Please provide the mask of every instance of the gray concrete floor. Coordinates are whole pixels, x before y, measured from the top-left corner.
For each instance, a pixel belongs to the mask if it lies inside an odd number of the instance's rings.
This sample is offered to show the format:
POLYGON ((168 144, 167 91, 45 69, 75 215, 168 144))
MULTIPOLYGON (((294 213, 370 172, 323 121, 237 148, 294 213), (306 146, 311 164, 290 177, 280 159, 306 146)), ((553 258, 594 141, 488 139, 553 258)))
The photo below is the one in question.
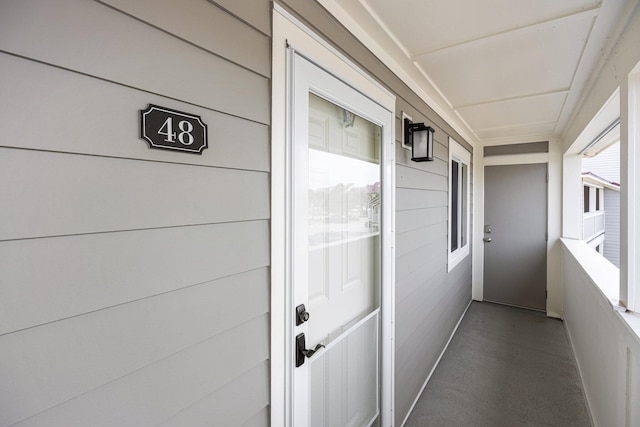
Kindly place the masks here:
POLYGON ((562 321, 549 318, 541 313, 488 303, 473 302, 407 422, 405 427, 442 426, 509 426, 551 426, 566 427, 591 425, 577 368, 562 321))

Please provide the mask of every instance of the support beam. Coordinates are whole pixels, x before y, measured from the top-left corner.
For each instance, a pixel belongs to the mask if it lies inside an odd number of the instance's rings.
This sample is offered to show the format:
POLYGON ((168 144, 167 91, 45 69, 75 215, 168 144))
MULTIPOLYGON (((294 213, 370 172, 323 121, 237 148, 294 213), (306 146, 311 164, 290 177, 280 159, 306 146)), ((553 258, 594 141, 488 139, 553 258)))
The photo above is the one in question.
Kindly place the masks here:
POLYGON ((581 240, 582 236, 583 215, 582 204, 583 192, 581 174, 581 156, 576 153, 566 153, 563 158, 563 168, 562 172, 563 176, 562 229, 562 237, 567 238, 581 240))
POLYGON ((640 264, 640 143, 640 63, 627 77, 622 83, 620 87, 621 145, 621 189, 620 272, 620 300, 629 310, 636 311, 640 309, 640 300, 638 268, 640 264))

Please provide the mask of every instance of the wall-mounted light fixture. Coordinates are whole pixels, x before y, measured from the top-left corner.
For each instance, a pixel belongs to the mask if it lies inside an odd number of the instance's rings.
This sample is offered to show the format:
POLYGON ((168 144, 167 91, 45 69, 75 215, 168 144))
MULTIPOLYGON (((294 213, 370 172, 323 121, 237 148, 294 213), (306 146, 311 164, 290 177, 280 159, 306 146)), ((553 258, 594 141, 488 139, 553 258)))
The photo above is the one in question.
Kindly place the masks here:
POLYGON ((413 123, 409 118, 404 118, 405 144, 412 146, 412 156, 411 160, 416 162, 433 161, 433 137, 435 130, 429 126, 427 126, 423 123, 413 123))

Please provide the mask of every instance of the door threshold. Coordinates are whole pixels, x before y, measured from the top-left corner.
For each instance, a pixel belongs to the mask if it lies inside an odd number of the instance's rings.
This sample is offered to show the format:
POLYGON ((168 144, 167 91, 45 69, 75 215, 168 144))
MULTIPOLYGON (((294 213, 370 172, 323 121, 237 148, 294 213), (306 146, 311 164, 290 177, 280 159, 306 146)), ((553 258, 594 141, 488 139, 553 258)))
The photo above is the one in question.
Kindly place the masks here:
POLYGON ((523 306, 503 302, 484 299, 482 302, 506 306, 514 308, 521 310, 524 310, 541 314, 547 315, 547 314, 546 310, 523 306))

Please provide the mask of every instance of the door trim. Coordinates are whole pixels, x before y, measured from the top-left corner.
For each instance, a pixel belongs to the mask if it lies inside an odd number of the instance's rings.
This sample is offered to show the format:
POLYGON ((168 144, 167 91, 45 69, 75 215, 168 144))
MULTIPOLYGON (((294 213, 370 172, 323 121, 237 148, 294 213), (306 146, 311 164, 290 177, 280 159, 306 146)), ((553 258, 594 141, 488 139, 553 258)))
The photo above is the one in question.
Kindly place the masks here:
POLYGON ((274 3, 273 22, 272 74, 271 209, 271 378, 271 425, 291 426, 292 420, 291 371, 293 363, 293 349, 289 339, 293 326, 293 318, 290 281, 291 275, 287 251, 290 247, 291 229, 286 219, 290 210, 287 183, 290 178, 288 167, 289 146, 288 139, 292 124, 288 116, 290 67, 287 57, 294 51, 335 76, 386 109, 393 116, 390 125, 390 137, 382 146, 381 170, 383 183, 383 219, 388 225, 382 232, 383 269, 382 274, 382 325, 381 420, 383 426, 393 426, 394 412, 394 363, 395 275, 395 121, 394 116, 396 97, 330 46, 282 8, 274 3))
MULTIPOLYGON (((526 182, 530 184, 533 179, 536 184, 543 184, 544 190, 544 196, 540 199, 544 199, 544 210, 543 215, 532 209, 526 211, 534 216, 527 217, 534 222, 532 218, 537 218, 544 217, 544 236, 536 234, 535 245, 540 244, 540 248, 536 250, 534 257, 542 255, 538 250, 543 248, 539 239, 544 238, 544 260, 545 264, 544 279, 544 296, 538 292, 543 291, 537 285, 534 292, 536 296, 532 297, 530 294, 526 301, 518 301, 523 304, 517 304, 511 297, 500 298, 495 295, 501 292, 491 283, 486 283, 484 280, 488 274, 485 268, 487 264, 487 258, 483 256, 483 297, 485 301, 515 307, 546 313, 547 304, 548 286, 549 242, 548 240, 549 222, 549 166, 548 162, 520 162, 516 164, 485 164, 483 168, 484 180, 484 194, 485 202, 483 206, 483 217, 486 225, 489 221, 486 217, 486 213, 488 206, 486 200, 488 191, 487 168, 493 168, 494 172, 499 173, 500 168, 510 168, 508 170, 519 177, 528 174, 536 176, 529 176, 526 182), (487 298, 485 291, 489 288, 492 290, 493 298, 487 298), (542 165, 544 172, 542 178, 542 182, 537 181, 540 177, 538 174, 543 171, 539 169, 542 165), (527 172, 523 171, 523 166, 531 166, 536 169, 529 169, 527 172), (544 298, 544 302, 538 300, 537 297, 544 298), (535 302, 531 302, 532 298, 535 302), (540 306, 536 305, 539 302, 540 306)), ((533 196, 526 198, 529 200, 538 200, 540 187, 530 186, 536 190, 531 193, 533 196)), ((510 180, 503 177, 497 181, 493 181, 493 185, 499 185, 510 180)), ((486 244, 483 247, 483 253, 486 247, 500 243, 491 243, 490 245, 486 244)), ((484 223, 480 231, 485 237, 484 223)), ((518 238, 517 241, 520 246, 524 240, 518 238)), ((539 203, 533 203, 535 208, 539 207, 539 203)), ((516 187, 524 191, 525 187, 516 187)), ((495 224, 491 223, 492 225, 499 226, 499 222, 495 224)), ((498 270, 505 270, 502 266, 498 270)), ((518 284, 513 286, 518 289, 518 284)), ((495 191, 491 194, 496 195, 495 191)), ((529 185, 520 183, 520 185, 529 185)), ((504 211, 502 208, 498 210, 504 211)), ((529 239, 528 243, 532 243, 529 239)), ((530 247, 526 243, 525 246, 530 247)), ((497 270, 490 270, 494 272, 497 270)))
MULTIPOLYGON (((538 153, 489 157, 485 158, 482 149, 474 150, 473 159, 473 168, 474 182, 472 194, 473 202, 473 235, 472 258, 473 262, 472 289, 472 299, 478 301, 484 301, 484 250, 483 233, 485 221, 484 217, 485 207, 485 181, 484 176, 485 166, 517 165, 545 163, 550 177, 547 187, 547 229, 549 233, 549 239, 547 243, 547 292, 552 286, 553 280, 549 256, 551 249, 552 237, 556 234, 551 232, 558 221, 551 217, 552 210, 556 196, 555 189, 552 185, 555 181, 555 170, 553 166, 553 147, 550 143, 550 153, 538 153)), ((547 314, 553 317, 560 317, 549 311, 549 297, 547 303, 547 314)))

